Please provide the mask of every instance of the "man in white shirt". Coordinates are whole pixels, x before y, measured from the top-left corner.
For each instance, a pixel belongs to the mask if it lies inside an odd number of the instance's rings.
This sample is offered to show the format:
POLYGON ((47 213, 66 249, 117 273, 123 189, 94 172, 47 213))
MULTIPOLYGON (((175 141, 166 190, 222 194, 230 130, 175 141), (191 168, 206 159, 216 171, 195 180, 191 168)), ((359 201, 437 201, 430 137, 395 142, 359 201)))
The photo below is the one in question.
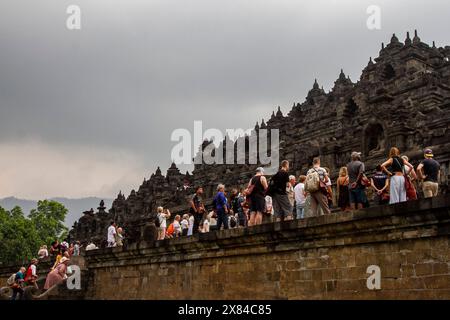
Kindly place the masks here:
POLYGON ((108 228, 107 237, 108 247, 114 247, 116 246, 116 242, 115 238, 116 234, 116 226, 114 221, 112 221, 110 227, 108 228))
POLYGON ((297 219, 304 219, 304 210, 306 198, 305 186, 304 183, 307 177, 303 175, 299 177, 299 183, 295 186, 294 190, 296 207, 296 213, 297 219))

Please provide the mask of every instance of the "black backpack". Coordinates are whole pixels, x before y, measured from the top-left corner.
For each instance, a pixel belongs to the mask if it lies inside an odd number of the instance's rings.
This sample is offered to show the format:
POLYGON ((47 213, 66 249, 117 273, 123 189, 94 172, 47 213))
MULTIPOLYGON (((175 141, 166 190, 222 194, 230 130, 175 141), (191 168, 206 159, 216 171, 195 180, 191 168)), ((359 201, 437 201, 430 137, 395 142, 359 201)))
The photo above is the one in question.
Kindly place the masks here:
POLYGON ((266 192, 266 196, 267 195, 272 197, 276 190, 274 189, 276 189, 274 180, 271 178, 270 177, 268 184, 268 188, 266 192))
POLYGON ((155 226, 158 228, 159 228, 161 224, 160 223, 160 218, 158 213, 156 216, 156 219, 154 221, 155 226))

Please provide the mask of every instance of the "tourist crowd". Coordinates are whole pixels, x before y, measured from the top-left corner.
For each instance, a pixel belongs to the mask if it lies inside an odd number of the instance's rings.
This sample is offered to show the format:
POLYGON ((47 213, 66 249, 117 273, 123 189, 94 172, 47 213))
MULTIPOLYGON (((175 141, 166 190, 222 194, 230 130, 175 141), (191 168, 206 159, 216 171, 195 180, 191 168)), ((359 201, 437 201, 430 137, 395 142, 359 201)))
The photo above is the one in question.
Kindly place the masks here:
MULTIPOLYGON (((340 168, 336 183, 336 198, 333 194, 332 181, 329 168, 322 167, 320 158, 314 158, 311 167, 305 174, 298 177, 289 174, 289 161, 285 160, 281 162, 280 170, 268 180, 264 175, 264 168, 258 168, 246 187, 239 190, 233 188, 228 194, 224 184, 219 184, 212 202, 212 210, 207 210, 203 198, 204 189, 199 186, 190 200, 188 212, 182 215, 176 215, 172 222, 170 210, 161 207, 157 208, 155 223, 158 229, 157 240, 185 236, 191 236, 196 233, 206 233, 212 230, 251 227, 265 222, 282 221, 330 214, 335 198, 337 203, 337 210, 347 211, 369 207, 368 190, 373 194, 375 203, 379 205, 399 203, 417 199, 419 182, 421 183, 423 196, 428 198, 437 196, 440 178, 440 165, 435 159, 431 149, 424 150, 424 159, 416 168, 410 163, 408 157, 402 156, 398 148, 392 147, 385 163, 380 163, 372 174, 367 173, 359 152, 353 152, 347 166, 340 168)), ((45 244, 39 250, 37 259, 32 259, 28 268, 22 267, 7 280, 13 291, 12 299, 22 298, 24 286, 37 286, 37 267, 39 260, 49 257, 53 263, 45 282, 44 291, 67 278, 67 267, 71 257, 80 255, 81 246, 79 241, 69 244, 65 240, 61 243, 54 241, 48 250, 45 244)), ((107 231, 107 247, 123 247, 124 237, 122 228, 112 221, 107 231)), ((86 247, 86 251, 99 248, 91 241, 86 247)))
POLYGON ((333 195, 333 186, 329 168, 322 167, 320 158, 313 158, 312 166, 305 174, 298 177, 289 174, 289 161, 285 160, 281 162, 280 170, 268 180, 264 175, 264 168, 258 168, 246 187, 240 190, 232 189, 228 194, 223 184, 219 184, 212 203, 212 210, 207 210, 202 198, 204 190, 199 186, 189 202, 189 211, 183 215, 176 215, 170 225, 168 222, 171 217, 170 210, 159 207, 157 211, 158 240, 207 232, 214 230, 249 227, 267 222, 301 219, 331 213, 336 198, 337 210, 346 211, 369 207, 369 194, 373 195, 374 202, 379 205, 403 202, 417 199, 419 183, 421 183, 423 196, 427 198, 437 196, 440 177, 440 165, 434 158, 432 150, 426 148, 423 161, 415 168, 411 165, 407 156, 402 156, 398 148, 392 147, 386 161, 378 165, 373 173, 367 173, 360 152, 352 152, 350 162, 339 170, 339 175, 335 181, 337 195, 333 195))
POLYGON ((70 244, 66 241, 61 242, 55 241, 51 243, 49 250, 47 245, 42 245, 37 254, 38 258, 33 258, 28 266, 29 267, 21 267, 17 273, 11 275, 7 282, 13 292, 11 299, 14 300, 23 298, 24 288, 27 286, 35 286, 38 290, 38 276, 37 267, 40 261, 50 259, 51 265, 52 265, 45 279, 46 279, 43 289, 47 290, 67 278, 67 268, 71 257, 80 255, 81 246, 79 240, 70 244))

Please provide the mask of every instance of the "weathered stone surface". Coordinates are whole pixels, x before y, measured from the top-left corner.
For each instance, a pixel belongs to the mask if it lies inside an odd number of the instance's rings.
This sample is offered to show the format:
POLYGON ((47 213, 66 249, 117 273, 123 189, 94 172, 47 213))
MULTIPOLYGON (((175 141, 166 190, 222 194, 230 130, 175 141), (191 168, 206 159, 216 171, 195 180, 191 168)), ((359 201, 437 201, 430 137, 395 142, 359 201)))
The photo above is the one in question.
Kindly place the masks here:
MULTIPOLYGON (((316 223, 306 226, 291 222, 263 225, 234 232, 220 231, 205 235, 148 243, 138 243, 128 248, 110 248, 90 251, 85 254, 83 264, 83 287, 81 292, 73 293, 62 287, 54 298, 115 299, 258 299, 450 299, 450 249, 449 245, 450 227, 450 196, 419 200, 406 205, 394 205, 388 210, 384 207, 361 210, 354 214, 342 216, 339 222, 331 216, 315 218, 316 223), (365 284, 369 275, 365 273, 370 265, 378 265, 381 270, 381 290, 370 291, 365 284), (439 231, 431 233, 427 231, 431 228, 439 231)), ((3 284, 10 273, 16 271, 16 267, 0 268, 0 278, 3 284)))

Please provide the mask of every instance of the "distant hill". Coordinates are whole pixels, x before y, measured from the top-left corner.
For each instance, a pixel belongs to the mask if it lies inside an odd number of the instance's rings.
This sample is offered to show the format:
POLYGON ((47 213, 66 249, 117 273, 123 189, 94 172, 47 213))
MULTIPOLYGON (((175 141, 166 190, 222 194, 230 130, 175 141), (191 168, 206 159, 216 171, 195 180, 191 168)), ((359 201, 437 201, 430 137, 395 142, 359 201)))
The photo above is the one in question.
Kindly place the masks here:
MULTIPOLYGON (((74 225, 72 224, 81 217, 83 212, 92 208, 96 209, 102 199, 105 203, 105 207, 109 210, 112 204, 113 199, 102 198, 92 197, 87 198, 74 199, 64 198, 54 198, 48 199, 56 201, 64 205, 68 209, 68 213, 66 217, 65 224, 69 229, 74 225)), ((16 206, 21 207, 24 214, 28 215, 33 208, 34 210, 37 206, 37 200, 30 200, 20 199, 13 197, 9 197, 0 199, 0 206, 7 210, 10 210, 16 206)))

